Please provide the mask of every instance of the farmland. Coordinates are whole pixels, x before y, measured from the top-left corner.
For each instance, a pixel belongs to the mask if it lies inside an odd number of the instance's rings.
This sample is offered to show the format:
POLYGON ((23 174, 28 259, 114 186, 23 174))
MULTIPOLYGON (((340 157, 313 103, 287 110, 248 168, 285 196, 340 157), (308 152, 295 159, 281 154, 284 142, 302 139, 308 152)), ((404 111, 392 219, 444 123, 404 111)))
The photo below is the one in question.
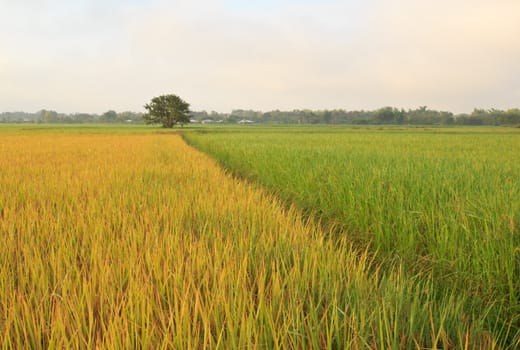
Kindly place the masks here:
POLYGON ((148 128, 6 128, 0 129, 0 339, 1 348, 330 348, 469 348, 513 348, 519 344, 519 232, 520 164, 516 150, 520 148, 520 134, 512 129, 381 130, 310 128, 186 128, 183 133, 189 142, 213 156, 215 160, 187 145, 179 135, 148 128))
MULTIPOLYGON (((243 130, 233 129, 186 134, 188 141, 214 156, 236 175, 259 182, 289 203, 295 203, 305 212, 319 217, 323 223, 339 228, 334 237, 345 234, 359 247, 369 247, 376 260, 388 269, 402 269, 408 278, 419 283, 430 281, 435 287, 434 294, 452 291, 453 297, 466 299, 464 311, 485 319, 484 327, 498 337, 519 344, 520 290, 520 159, 517 152, 520 147, 520 133, 513 129, 404 129, 292 128, 264 129, 258 128, 243 130)), ((434 308, 447 310, 448 306, 434 295, 434 308)), ((458 334, 453 328, 450 334, 458 334)))

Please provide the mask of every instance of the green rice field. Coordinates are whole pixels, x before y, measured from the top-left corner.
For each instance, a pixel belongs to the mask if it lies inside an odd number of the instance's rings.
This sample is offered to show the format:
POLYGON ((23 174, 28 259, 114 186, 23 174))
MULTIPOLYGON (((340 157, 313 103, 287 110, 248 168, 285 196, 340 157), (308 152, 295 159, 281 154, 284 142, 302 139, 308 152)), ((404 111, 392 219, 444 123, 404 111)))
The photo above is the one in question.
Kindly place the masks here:
MULTIPOLYGON (((405 280, 413 285, 430 284, 432 289, 426 291, 416 287, 402 292, 400 303, 429 294, 432 307, 468 319, 480 320, 482 329, 493 335, 504 346, 520 346, 520 134, 518 129, 445 129, 307 128, 253 128, 201 130, 184 134, 189 143, 210 154, 234 174, 260 184, 289 203, 294 203, 306 213, 318 219, 322 224, 333 228, 332 241, 339 235, 346 235, 360 249, 368 248, 384 271, 405 271, 405 280), (460 306, 460 310, 450 310, 452 305, 445 304, 447 295, 460 306)), ((456 338, 460 320, 452 319, 446 322, 446 332, 456 338)), ((415 320, 397 313, 406 329, 415 320)))

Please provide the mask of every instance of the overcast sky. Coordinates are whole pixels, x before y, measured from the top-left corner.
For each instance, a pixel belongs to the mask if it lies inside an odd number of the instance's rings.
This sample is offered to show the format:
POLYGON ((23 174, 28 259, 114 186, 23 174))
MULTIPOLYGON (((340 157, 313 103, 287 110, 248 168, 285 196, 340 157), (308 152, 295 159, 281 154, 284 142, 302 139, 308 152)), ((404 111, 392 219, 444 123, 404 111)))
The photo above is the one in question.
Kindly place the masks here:
POLYGON ((388 105, 405 108, 423 106, 456 112, 470 112, 474 107, 491 108, 520 107, 520 0, 514 0, 298 0, 182 0, 178 1, 144 0, 0 0, 0 111, 52 109, 62 112, 103 112, 110 109, 140 111, 151 98, 161 94, 176 93, 191 104, 193 109, 226 112, 234 108, 263 110, 322 109, 372 109, 388 105))

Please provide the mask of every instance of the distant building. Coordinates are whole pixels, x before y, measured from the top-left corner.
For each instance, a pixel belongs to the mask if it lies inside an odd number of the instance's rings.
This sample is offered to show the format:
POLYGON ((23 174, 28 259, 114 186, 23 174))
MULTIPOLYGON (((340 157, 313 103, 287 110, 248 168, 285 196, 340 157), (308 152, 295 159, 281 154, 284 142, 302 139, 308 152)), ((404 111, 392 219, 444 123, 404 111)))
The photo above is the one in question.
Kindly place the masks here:
POLYGON ((238 121, 238 124, 252 124, 255 122, 250 120, 245 119, 241 119, 243 120, 238 121))
POLYGON ((223 120, 217 120, 209 119, 205 119, 200 122, 203 124, 219 123, 223 123, 223 120))

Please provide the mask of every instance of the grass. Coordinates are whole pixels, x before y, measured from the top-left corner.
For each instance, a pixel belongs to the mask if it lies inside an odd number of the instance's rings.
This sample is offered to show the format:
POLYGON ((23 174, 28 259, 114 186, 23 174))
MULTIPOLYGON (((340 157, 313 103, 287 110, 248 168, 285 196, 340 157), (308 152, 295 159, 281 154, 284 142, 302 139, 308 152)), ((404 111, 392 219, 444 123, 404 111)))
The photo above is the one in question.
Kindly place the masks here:
POLYGON ((512 332, 499 324, 490 330, 488 314, 496 311, 493 305, 483 304, 476 308, 473 295, 438 287, 434 275, 414 274, 399 265, 384 264, 369 250, 353 245, 350 233, 320 225, 311 215, 302 215, 300 207, 285 204, 272 194, 258 186, 231 176, 208 157, 185 144, 179 135, 130 130, 98 129, 91 133, 81 127, 64 130, 0 130, 0 347, 9 349, 102 348, 112 349, 143 348, 285 349, 322 348, 327 349, 506 348, 515 346, 503 340, 512 332))
MULTIPOLYGON (((236 175, 259 182, 289 203, 295 203, 307 213, 318 216, 322 221, 340 229, 334 236, 341 239, 345 235, 361 249, 368 247, 385 271, 403 270, 404 280, 412 284, 432 283, 432 305, 447 312, 450 308, 443 297, 447 291, 467 301, 456 313, 482 319, 482 329, 492 334, 502 348, 520 346, 520 230, 520 164, 516 150, 520 149, 520 134, 514 129, 487 128, 441 129, 365 128, 308 128, 263 128, 202 130, 186 134, 188 142, 214 156, 236 175)), ((451 334, 458 334, 456 321, 444 330, 451 334)), ((411 298, 423 288, 410 289, 403 297, 411 298)))

